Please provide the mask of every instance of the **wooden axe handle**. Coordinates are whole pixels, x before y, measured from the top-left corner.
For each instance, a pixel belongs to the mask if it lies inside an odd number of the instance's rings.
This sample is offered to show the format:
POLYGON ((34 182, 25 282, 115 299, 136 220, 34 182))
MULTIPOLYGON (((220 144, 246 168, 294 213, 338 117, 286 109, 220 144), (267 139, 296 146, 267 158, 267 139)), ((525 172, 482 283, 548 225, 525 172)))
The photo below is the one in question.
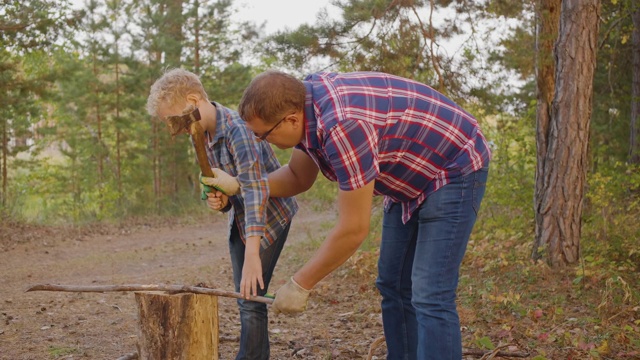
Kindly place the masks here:
POLYGON ((192 139, 193 144, 195 149, 198 162, 202 175, 206 177, 215 177, 215 176, 209 164, 205 146, 205 141, 204 130, 200 124, 198 121, 191 123, 190 128, 190 132, 192 139))

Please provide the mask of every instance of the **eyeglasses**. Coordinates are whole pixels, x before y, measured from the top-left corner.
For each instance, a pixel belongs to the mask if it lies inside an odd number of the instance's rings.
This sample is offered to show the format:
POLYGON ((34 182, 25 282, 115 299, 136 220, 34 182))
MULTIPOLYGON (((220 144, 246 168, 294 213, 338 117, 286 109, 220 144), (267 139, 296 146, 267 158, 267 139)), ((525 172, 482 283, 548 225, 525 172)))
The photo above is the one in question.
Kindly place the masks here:
POLYGON ((273 131, 286 119, 286 116, 279 121, 269 130, 263 134, 261 135, 259 135, 254 132, 254 136, 259 140, 262 141, 266 140, 266 139, 270 134, 273 131))

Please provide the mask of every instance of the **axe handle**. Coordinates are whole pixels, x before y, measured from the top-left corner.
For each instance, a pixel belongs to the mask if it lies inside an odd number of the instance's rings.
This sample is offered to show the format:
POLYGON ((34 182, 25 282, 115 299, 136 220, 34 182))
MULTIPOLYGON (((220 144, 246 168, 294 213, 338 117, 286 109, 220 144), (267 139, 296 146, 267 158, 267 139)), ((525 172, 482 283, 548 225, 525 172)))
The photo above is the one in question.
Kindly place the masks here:
POLYGON ((209 164, 207 155, 205 147, 205 143, 204 130, 198 121, 194 121, 190 126, 190 132, 196 153, 197 158, 200 169, 203 176, 208 177, 215 177, 215 176, 209 164))

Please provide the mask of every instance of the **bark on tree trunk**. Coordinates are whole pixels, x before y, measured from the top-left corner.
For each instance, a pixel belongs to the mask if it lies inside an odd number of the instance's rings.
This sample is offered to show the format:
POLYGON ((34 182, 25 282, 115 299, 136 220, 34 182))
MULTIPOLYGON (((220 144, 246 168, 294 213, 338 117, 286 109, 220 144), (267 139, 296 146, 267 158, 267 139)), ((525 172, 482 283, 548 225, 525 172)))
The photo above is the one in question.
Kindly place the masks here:
POLYGON ((2 193, 0 197, 2 209, 6 206, 6 200, 8 196, 7 194, 8 184, 8 178, 7 180, 8 173, 7 169, 8 145, 8 137, 7 133, 8 131, 7 127, 7 122, 3 122, 2 133, 2 166, 1 164, 2 170, 2 193))
POLYGON ((633 9, 632 16, 634 27, 632 35, 633 56, 632 75, 632 95, 631 108, 630 131, 629 162, 633 164, 640 164, 640 125, 638 118, 640 115, 640 1, 634 0, 632 2, 633 9))
POLYGON ((138 352, 140 360, 205 360, 218 359, 218 308, 216 296, 193 294, 179 294, 171 295, 163 293, 143 292, 135 292, 135 298, 138 309, 138 352))
MULTIPOLYGON (((541 206, 543 189, 543 177, 548 144, 549 130, 551 118, 551 107, 554 96, 555 86, 555 60, 553 56, 553 48, 558 36, 561 5, 561 0, 541 0, 538 5, 537 14, 536 62, 537 90, 537 129, 536 134, 537 156, 535 192, 534 196, 536 224, 541 222, 541 216, 538 210, 541 206)), ((538 242, 542 238, 536 234, 532 252, 532 259, 537 260, 541 257, 540 248, 544 245, 538 242)))
POLYGON ((555 49, 556 63, 556 89, 552 105, 546 151, 539 178, 535 180, 541 182, 536 205, 536 243, 546 245, 548 261, 553 266, 561 266, 576 262, 579 257, 579 251, 581 231, 581 221, 586 174, 588 167, 588 149, 592 100, 593 77, 595 69, 599 13, 600 5, 599 0, 563 0, 559 36, 555 49))

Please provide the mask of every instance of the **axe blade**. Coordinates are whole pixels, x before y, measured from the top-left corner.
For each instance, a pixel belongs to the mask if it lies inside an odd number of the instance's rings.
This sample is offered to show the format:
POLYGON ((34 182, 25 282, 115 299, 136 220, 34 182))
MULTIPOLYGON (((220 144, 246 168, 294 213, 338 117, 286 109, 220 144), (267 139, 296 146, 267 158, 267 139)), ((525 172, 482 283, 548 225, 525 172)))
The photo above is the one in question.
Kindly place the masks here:
POLYGON ((172 116, 166 117, 164 122, 167 126, 172 137, 182 133, 189 133, 190 128, 192 123, 201 120, 201 116, 198 108, 195 109, 185 114, 181 115, 172 116))

